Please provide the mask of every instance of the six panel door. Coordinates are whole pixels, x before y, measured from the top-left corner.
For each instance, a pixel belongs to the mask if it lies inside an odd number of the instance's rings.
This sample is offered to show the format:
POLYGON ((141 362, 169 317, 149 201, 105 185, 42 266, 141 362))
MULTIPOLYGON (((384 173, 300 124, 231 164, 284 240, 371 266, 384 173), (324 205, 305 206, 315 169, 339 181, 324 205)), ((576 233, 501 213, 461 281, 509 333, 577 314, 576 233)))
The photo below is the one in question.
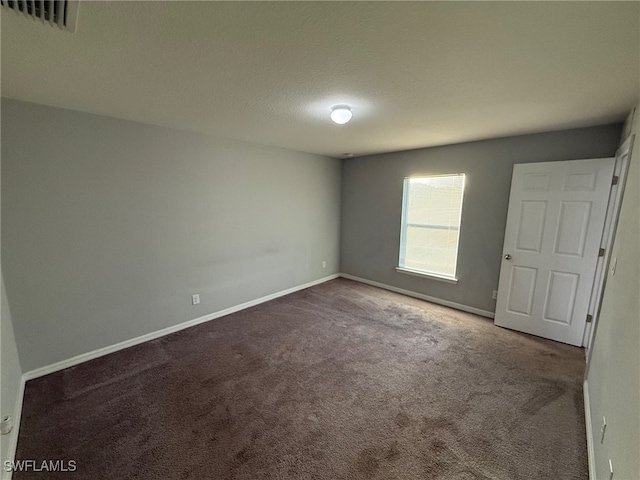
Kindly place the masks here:
POLYGON ((589 303, 603 230, 615 162, 615 158, 522 164, 514 165, 495 318, 496 325, 578 346, 582 343, 589 303))

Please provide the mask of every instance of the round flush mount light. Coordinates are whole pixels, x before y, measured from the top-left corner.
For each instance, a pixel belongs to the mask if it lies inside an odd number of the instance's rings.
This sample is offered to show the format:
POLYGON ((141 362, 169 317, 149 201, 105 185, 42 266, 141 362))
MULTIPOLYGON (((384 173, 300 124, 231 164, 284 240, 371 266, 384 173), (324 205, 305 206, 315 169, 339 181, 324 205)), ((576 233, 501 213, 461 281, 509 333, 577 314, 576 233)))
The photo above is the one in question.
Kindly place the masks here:
POLYGON ((347 105, 338 105, 333 107, 330 116, 331 120, 337 124, 341 125, 347 123, 352 117, 351 107, 347 105))

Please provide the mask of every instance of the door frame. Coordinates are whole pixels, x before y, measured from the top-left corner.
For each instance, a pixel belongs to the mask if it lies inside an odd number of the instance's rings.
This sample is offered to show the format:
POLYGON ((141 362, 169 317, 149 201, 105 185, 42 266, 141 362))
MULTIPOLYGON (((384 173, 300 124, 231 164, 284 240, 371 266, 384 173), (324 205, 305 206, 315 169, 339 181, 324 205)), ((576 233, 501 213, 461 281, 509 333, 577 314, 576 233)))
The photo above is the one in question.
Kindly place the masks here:
POLYGON ((632 134, 627 137, 615 153, 616 161, 614 168, 614 177, 618 176, 618 181, 611 189, 601 244, 605 255, 599 257, 589 305, 589 313, 592 317, 592 322, 586 324, 582 345, 585 349, 587 366, 585 372, 585 378, 588 371, 592 350, 591 346, 596 333, 600 315, 603 295, 606 285, 607 276, 611 267, 612 251, 624 193, 635 136, 632 134))

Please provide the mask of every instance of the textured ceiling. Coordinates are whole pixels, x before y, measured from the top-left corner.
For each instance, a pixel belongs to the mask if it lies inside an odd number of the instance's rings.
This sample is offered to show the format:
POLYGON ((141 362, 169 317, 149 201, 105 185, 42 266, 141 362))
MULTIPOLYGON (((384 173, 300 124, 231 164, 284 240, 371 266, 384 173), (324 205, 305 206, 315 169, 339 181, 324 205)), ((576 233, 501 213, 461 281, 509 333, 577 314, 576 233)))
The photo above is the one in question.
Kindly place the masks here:
POLYGON ((80 4, 77 34, 66 33, 2 8, 2 96, 332 156, 349 152, 359 155, 446 144, 525 133, 601 124, 621 120, 638 101, 640 85, 640 2, 184 2, 84 2, 80 4), (354 116, 351 122, 340 127, 328 121, 332 104, 352 104, 354 116))

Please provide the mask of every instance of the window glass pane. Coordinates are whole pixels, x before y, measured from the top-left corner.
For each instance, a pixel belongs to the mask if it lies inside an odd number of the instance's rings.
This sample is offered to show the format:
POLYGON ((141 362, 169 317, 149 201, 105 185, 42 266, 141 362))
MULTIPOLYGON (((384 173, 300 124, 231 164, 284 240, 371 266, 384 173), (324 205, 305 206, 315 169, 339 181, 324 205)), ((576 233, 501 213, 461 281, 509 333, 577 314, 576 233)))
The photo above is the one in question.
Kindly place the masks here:
POLYGON ((402 240, 400 266, 435 274, 455 277, 464 184, 464 174, 432 177, 410 178, 405 183, 405 202, 403 210, 402 240))

